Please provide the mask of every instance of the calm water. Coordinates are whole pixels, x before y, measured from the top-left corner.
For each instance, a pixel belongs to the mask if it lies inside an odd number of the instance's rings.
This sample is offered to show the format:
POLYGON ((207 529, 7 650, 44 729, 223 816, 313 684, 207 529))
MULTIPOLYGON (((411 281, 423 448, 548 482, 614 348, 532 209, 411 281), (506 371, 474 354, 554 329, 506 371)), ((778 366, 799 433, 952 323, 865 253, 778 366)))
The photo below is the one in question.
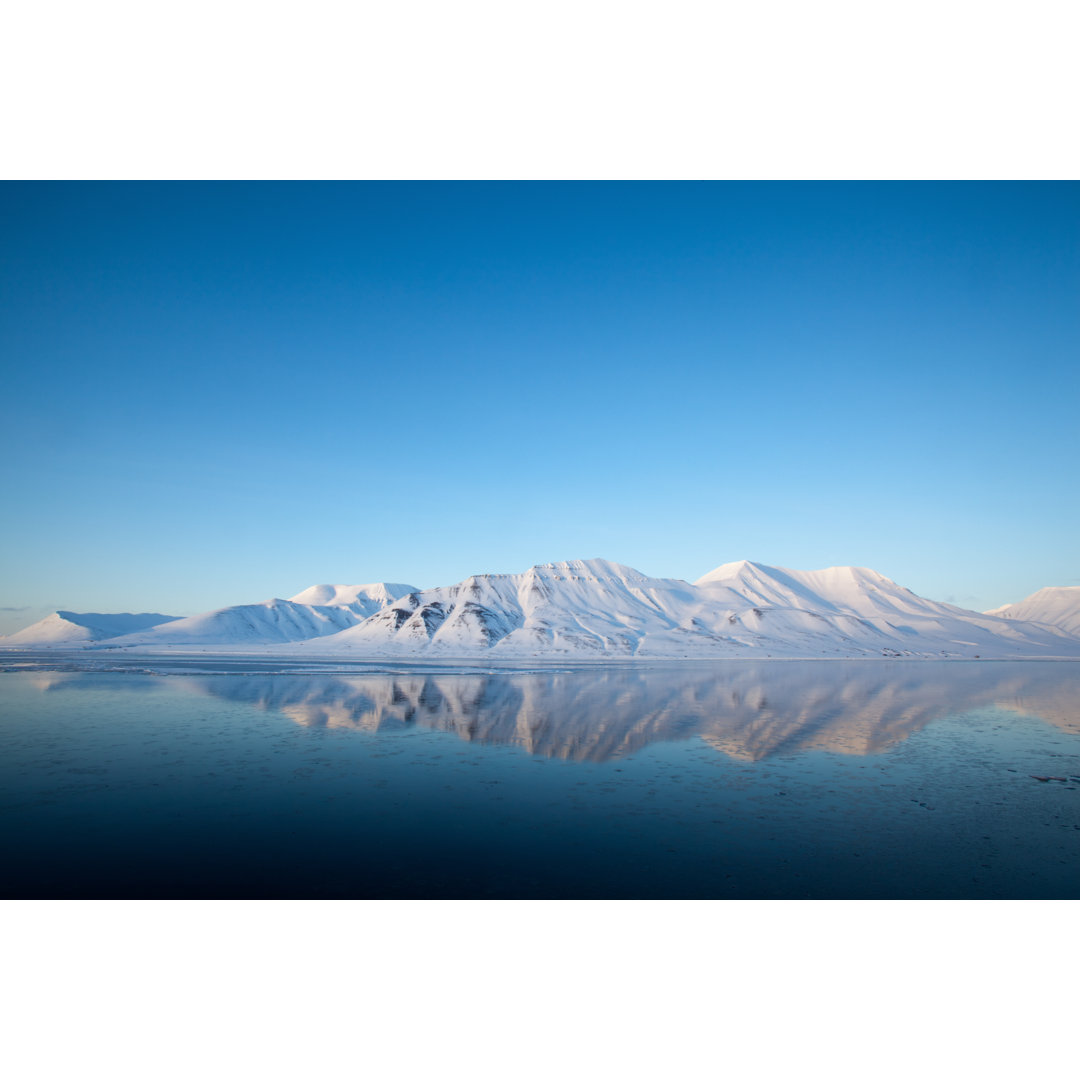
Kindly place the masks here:
POLYGON ((1044 663, 733 662, 509 671, 355 665, 284 674, 252 661, 121 661, 126 670, 56 670, 57 659, 8 658, 0 675, 0 877, 5 897, 798 898, 1075 898, 1080 896, 1080 665, 1044 663))

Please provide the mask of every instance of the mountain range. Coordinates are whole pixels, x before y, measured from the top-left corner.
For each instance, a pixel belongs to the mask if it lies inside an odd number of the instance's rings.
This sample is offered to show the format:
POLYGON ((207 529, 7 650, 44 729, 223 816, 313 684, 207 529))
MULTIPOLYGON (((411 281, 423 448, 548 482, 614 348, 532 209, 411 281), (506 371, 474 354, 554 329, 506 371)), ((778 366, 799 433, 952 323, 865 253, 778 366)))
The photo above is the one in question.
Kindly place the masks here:
POLYGON ((108 615, 58 612, 0 641, 4 648, 128 648, 138 651, 237 651, 350 658, 383 657, 630 658, 743 657, 1080 658, 1080 588, 1046 588, 1021 602, 983 614, 920 597, 875 571, 853 566, 803 572, 745 561, 725 563, 693 583, 674 578, 652 578, 617 563, 592 558, 539 565, 519 574, 476 574, 455 585, 422 590, 403 584, 315 585, 290 598, 228 607, 185 618, 158 614, 108 615))

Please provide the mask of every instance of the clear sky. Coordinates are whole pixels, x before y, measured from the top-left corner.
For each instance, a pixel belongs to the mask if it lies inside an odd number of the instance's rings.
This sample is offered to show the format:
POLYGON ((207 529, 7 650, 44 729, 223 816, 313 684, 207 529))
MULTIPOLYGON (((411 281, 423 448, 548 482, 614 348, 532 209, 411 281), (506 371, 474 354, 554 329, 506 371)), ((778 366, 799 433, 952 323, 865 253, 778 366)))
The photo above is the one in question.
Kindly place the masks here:
POLYGON ((317 582, 403 581, 422 587, 453 583, 473 572, 517 572, 542 561, 602 556, 654 575, 693 578, 739 557, 804 570, 839 564, 869 565, 923 595, 981 609, 1019 599, 1043 585, 1080 582, 1080 184, 9 184, 0 186, 0 353, 3 379, 0 631, 12 632, 52 610, 193 612, 291 594, 317 582))

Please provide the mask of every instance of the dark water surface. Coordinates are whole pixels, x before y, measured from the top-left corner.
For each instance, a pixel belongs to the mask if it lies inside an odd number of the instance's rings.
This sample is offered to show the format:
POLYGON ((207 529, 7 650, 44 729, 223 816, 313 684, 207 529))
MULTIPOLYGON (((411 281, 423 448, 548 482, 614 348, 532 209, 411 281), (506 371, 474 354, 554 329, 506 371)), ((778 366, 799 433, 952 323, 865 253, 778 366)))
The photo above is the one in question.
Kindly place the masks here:
POLYGON ((392 665, 338 665, 282 674, 280 662, 126 659, 114 671, 82 669, 53 657, 5 658, 0 678, 0 891, 5 897, 766 898, 1075 898, 1080 896, 1080 664, 1023 662, 706 662, 671 665, 575 666, 526 671, 392 665))

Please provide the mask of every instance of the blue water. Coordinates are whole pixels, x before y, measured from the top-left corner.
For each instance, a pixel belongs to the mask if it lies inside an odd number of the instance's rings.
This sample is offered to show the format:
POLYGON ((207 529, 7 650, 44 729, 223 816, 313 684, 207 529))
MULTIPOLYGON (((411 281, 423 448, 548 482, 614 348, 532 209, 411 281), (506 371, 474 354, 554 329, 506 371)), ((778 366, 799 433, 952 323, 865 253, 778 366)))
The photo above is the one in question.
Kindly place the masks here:
POLYGON ((128 661, 122 670, 79 670, 78 660, 7 658, 0 676, 0 882, 5 897, 711 898, 1076 898, 1080 893, 1080 665, 1044 663, 729 662, 546 669, 527 672, 366 665, 288 673, 254 661, 128 661))

